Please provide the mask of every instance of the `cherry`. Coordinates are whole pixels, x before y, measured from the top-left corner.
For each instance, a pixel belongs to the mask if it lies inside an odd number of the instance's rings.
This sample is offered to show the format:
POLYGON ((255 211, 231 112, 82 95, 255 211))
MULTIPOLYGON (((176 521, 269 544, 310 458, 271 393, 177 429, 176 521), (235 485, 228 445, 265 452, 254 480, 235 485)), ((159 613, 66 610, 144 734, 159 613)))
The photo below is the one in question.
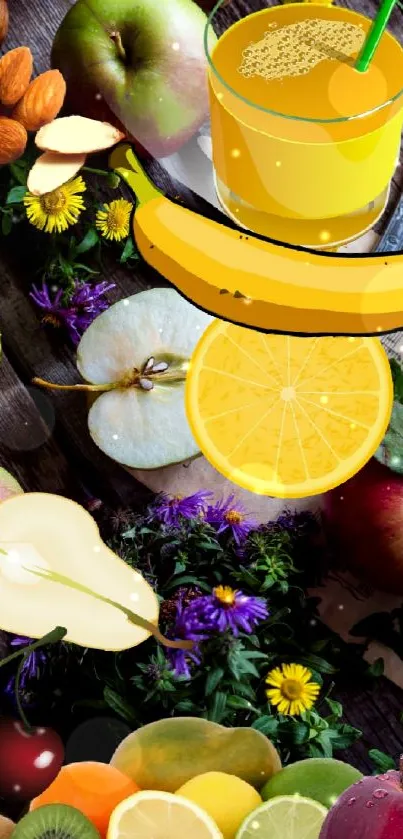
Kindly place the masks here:
POLYGON ((50 785, 59 772, 64 760, 64 748, 61 738, 52 728, 34 727, 27 729, 21 721, 0 717, 0 796, 9 799, 28 801, 40 794, 50 785))

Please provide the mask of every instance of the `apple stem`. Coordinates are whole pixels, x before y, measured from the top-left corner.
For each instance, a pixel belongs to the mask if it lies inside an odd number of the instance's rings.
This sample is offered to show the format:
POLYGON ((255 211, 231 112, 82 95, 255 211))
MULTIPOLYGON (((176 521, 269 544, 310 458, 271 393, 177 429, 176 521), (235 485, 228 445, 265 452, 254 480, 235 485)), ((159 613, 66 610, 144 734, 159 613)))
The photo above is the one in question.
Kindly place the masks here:
POLYGON ((124 48, 120 32, 118 31, 114 31, 110 33, 111 40, 115 43, 118 55, 125 63, 127 58, 126 52, 124 48))
POLYGON ((38 377, 32 378, 32 384, 40 386, 44 388, 68 391, 102 392, 110 391, 121 386, 119 383, 99 384, 88 384, 62 385, 49 382, 38 377))
POLYGON ((136 197, 138 205, 144 204, 154 199, 163 195, 162 191, 157 188, 151 181, 141 165, 131 146, 126 144, 122 144, 114 148, 109 158, 109 165, 112 170, 116 171, 132 190, 136 197))

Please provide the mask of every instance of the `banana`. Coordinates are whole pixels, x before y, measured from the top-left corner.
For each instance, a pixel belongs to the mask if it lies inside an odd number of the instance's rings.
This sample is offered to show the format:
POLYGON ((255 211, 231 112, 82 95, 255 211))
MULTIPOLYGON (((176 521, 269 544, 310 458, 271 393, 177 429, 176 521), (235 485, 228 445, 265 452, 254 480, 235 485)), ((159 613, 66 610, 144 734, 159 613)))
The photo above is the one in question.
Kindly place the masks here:
POLYGON ((198 307, 220 318, 262 331, 304 335, 376 335, 397 330, 403 326, 403 253, 367 255, 342 255, 314 251, 280 243, 241 231, 222 216, 223 224, 205 217, 169 200, 152 184, 130 147, 125 144, 116 147, 110 156, 109 166, 118 172, 136 195, 136 205, 133 220, 133 234, 143 259, 198 307))

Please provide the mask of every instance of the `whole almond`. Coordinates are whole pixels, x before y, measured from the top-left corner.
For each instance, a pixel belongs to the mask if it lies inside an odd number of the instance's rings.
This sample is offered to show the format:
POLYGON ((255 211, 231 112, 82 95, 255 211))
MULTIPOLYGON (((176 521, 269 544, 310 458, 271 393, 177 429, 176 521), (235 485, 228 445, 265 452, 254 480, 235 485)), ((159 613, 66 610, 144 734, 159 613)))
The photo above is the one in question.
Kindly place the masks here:
POLYGON ((8 33, 9 18, 9 14, 8 9, 7 0, 0 0, 0 45, 4 41, 8 33))
POLYGON ((18 102, 27 90, 31 78, 33 67, 33 59, 31 51, 28 47, 23 46, 12 50, 6 53, 0 60, 0 101, 3 105, 12 106, 18 102))
POLYGON ((19 123, 7 117, 0 117, 0 165, 9 164, 21 157, 25 150, 27 144, 28 136, 25 128, 19 123))
POLYGON ((57 70, 50 70, 36 77, 29 85, 25 93, 13 110, 11 117, 19 122, 29 131, 37 131, 42 127, 55 119, 62 107, 66 93, 66 83, 61 73, 57 70))

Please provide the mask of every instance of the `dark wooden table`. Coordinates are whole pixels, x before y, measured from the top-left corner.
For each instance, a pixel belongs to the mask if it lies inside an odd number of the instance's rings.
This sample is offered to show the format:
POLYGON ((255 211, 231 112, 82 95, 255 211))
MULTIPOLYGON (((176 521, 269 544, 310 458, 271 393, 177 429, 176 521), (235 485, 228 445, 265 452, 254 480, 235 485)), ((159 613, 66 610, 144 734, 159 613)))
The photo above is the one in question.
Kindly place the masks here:
MULTIPOLYGON (((57 337, 41 329, 37 315, 27 293, 33 280, 29 247, 16 247, 15 241, 1 237, 0 264, 0 327, 2 335, 3 355, 0 367, 0 463, 14 474, 26 491, 41 491, 63 494, 84 503, 91 494, 114 508, 139 507, 150 494, 120 467, 101 453, 92 442, 87 431, 85 399, 79 395, 54 392, 50 397, 30 386, 34 375, 62 383, 77 382, 74 352, 57 337)), ((347 687, 337 695, 344 702, 348 721, 363 730, 365 738, 346 756, 364 770, 370 766, 366 756, 367 747, 378 748, 396 757, 403 748, 403 730, 400 720, 403 703, 403 692, 382 679, 373 693, 352 691, 347 687)), ((35 74, 48 70, 51 42, 58 26, 72 2, 68 0, 9 0, 10 30, 3 49, 25 44, 33 50, 35 74)), ((111 299, 118 299, 154 285, 164 285, 164 281, 139 260, 135 268, 118 270, 115 263, 108 266, 107 277, 117 283, 111 299)), ((169 195, 177 195, 178 188, 154 163, 152 175, 169 195)), ((403 186, 403 167, 399 167, 393 182, 389 211, 393 210, 403 186)), ((341 0, 341 5, 359 9, 372 18, 377 4, 372 0, 359 0, 355 3, 341 0)), ((253 9, 255 5, 244 0, 232 0, 228 14, 237 16, 253 9)), ((403 41, 403 13, 395 10, 389 26, 403 41)), ((201 202, 182 188, 181 195, 189 206, 200 209, 201 202)), ((165 3, 169 16, 169 0, 160 0, 165 3)))

